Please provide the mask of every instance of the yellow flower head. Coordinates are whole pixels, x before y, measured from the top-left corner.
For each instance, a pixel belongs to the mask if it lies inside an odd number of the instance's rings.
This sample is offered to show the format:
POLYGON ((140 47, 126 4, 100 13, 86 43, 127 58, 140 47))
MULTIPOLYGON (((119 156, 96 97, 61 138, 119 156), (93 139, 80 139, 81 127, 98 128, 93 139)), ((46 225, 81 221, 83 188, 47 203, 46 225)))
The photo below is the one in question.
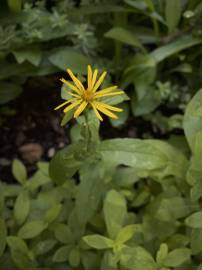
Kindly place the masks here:
POLYGON ((118 95, 125 93, 122 91, 117 91, 117 86, 112 86, 98 91, 99 88, 105 77, 107 73, 103 72, 97 80, 98 72, 97 68, 93 73, 91 66, 89 64, 88 71, 87 90, 83 85, 79 79, 75 77, 71 70, 67 69, 69 75, 74 83, 74 85, 70 83, 63 78, 59 79, 72 90, 67 92, 73 97, 69 100, 56 107, 55 110, 59 109, 67 104, 69 104, 63 111, 65 113, 75 108, 74 117, 77 118, 81 114, 88 105, 92 107, 98 119, 102 121, 103 119, 99 112, 101 112, 106 115, 112 118, 117 119, 118 117, 110 111, 122 112, 122 109, 109 105, 99 101, 99 99, 104 97, 118 95))

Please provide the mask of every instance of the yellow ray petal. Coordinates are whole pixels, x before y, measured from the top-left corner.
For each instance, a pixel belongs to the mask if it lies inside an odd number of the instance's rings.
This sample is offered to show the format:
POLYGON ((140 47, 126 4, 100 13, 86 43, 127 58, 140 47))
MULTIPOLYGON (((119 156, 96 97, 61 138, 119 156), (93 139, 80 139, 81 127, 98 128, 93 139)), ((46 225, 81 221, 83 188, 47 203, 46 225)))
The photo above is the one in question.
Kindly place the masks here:
POLYGON ((97 92, 96 91, 99 87, 103 81, 107 73, 108 72, 103 72, 99 79, 98 80, 93 88, 93 92, 97 92))
POLYGON ((96 108, 94 104, 94 102, 92 102, 90 103, 97 117, 100 121, 103 121, 103 119, 100 114, 96 108))
POLYGON ((73 73, 70 69, 67 69, 67 71, 70 76, 74 82, 77 87, 83 92, 85 90, 83 85, 80 81, 80 80, 75 77, 73 73))
POLYGON ((88 67, 88 89, 91 89, 92 79, 93 75, 91 66, 89 64, 88 67))
POLYGON ((68 87, 79 94, 81 94, 82 93, 80 89, 77 88, 73 85, 63 78, 62 78, 59 80, 68 86, 68 87))
POLYGON ((68 92, 68 94, 77 98, 81 98, 81 96, 73 93, 72 92, 68 92))
POLYGON ((75 110, 74 117, 76 118, 83 112, 86 107, 88 103, 89 102, 83 101, 76 111, 75 110))
POLYGON ((122 109, 117 107, 111 106, 107 104, 100 102, 96 102, 94 101, 95 104, 100 105, 103 107, 112 111, 121 112, 124 110, 122 109))
POLYGON ((77 99, 75 98, 73 98, 71 99, 67 101, 66 101, 55 108, 53 109, 56 110, 57 110, 69 103, 71 103, 77 99))
POLYGON ((81 100, 79 100, 66 107, 63 111, 65 113, 69 111, 78 105, 83 101, 81 100))
POLYGON ((105 94, 111 92, 116 89, 117 89, 117 86, 113 86, 106 88, 99 91, 94 94, 94 96, 96 96, 100 94, 105 94))
POLYGON ((117 95, 124 94, 124 92, 122 91, 117 91, 119 92, 115 92, 103 94, 100 93, 99 95, 99 93, 95 96, 94 97, 95 99, 103 97, 117 95))
POLYGON ((95 83, 97 78, 98 71, 96 68, 95 70, 92 77, 91 90, 93 89, 95 83))
POLYGON ((94 101, 94 104, 96 108, 97 109, 106 115, 114 119, 117 119, 118 118, 115 114, 111 112, 107 109, 102 106, 101 104, 96 104, 94 101))

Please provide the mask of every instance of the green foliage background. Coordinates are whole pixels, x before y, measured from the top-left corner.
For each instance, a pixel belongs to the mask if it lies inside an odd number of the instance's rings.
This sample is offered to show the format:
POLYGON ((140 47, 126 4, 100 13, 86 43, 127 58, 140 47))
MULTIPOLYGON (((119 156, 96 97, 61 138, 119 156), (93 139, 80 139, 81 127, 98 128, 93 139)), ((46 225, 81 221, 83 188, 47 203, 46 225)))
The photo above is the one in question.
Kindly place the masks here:
MULTIPOLYGON (((49 2, 38 1, 33 5, 32 1, 9 0, 1 2, 0 37, 0 102, 2 106, 14 99, 22 92, 22 86, 28 78, 42 76, 65 70, 67 66, 80 76, 86 76, 86 64, 109 69, 108 82, 113 81, 126 91, 129 98, 110 100, 111 104, 124 103, 125 113, 118 123, 112 122, 113 126, 122 126, 127 119, 130 109, 133 115, 143 117, 167 132, 177 127, 184 131, 185 136, 178 136, 166 141, 151 139, 118 139, 99 140, 99 122, 90 111, 84 116, 79 117, 77 123, 72 129, 72 143, 57 153, 50 163, 39 162, 37 172, 28 179, 26 168, 19 160, 13 160, 12 171, 18 184, 7 184, 0 181, 0 269, 5 270, 69 270, 73 269, 84 270, 173 270, 202 270, 202 211, 201 207, 202 187, 201 181, 202 129, 201 51, 201 18, 202 4, 196 0, 153 0, 95 1, 85 0, 76 2, 68 0, 56 1, 52 6, 49 2), (169 112, 169 116, 163 114, 165 109, 169 112)), ((69 114, 62 121, 63 126, 69 119, 69 114)))

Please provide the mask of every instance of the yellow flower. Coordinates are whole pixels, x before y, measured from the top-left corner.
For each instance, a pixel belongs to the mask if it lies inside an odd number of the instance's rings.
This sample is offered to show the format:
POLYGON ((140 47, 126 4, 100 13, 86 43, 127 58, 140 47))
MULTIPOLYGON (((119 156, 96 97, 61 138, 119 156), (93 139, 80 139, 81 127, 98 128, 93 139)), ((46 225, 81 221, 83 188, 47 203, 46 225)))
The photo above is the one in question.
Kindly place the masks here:
POLYGON ((118 86, 113 86, 103 89, 99 91, 98 90, 105 77, 107 73, 103 72, 98 80, 97 78, 98 72, 97 68, 93 73, 91 66, 88 64, 88 71, 87 90, 83 85, 79 79, 75 77, 71 70, 67 69, 69 75, 74 83, 74 85, 70 83, 63 78, 59 79, 72 90, 67 92, 73 97, 70 100, 66 101, 60 105, 55 108, 55 110, 59 109, 65 105, 69 104, 63 111, 65 113, 75 108, 74 117, 76 118, 83 112, 88 105, 92 107, 98 119, 102 121, 103 119, 99 112, 101 112, 106 115, 112 118, 117 119, 118 117, 110 111, 121 112, 122 109, 109 105, 99 101, 99 99, 104 97, 118 95, 125 93, 122 91, 116 91, 118 86))

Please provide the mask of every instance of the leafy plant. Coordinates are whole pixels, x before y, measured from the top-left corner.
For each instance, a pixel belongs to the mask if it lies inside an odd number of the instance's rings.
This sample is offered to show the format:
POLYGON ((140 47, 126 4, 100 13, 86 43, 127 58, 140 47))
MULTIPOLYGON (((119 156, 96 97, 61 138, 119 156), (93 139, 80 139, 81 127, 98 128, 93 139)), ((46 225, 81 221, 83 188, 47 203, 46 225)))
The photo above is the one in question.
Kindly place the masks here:
POLYGON ((184 118, 184 128, 187 139, 190 145, 190 154, 186 157, 183 151, 163 141, 150 139, 118 139, 100 140, 98 136, 99 122, 91 110, 87 112, 87 117, 80 116, 77 120, 81 133, 72 144, 57 153, 50 163, 39 162, 37 171, 29 180, 24 165, 18 160, 13 161, 12 172, 19 184, 0 184, 0 214, 0 261, 2 269, 86 269, 138 269, 160 270, 175 269, 200 269, 202 216, 200 201, 202 195, 200 186, 201 178, 201 145, 200 111, 202 96, 202 92, 198 91, 187 107, 184 118))

